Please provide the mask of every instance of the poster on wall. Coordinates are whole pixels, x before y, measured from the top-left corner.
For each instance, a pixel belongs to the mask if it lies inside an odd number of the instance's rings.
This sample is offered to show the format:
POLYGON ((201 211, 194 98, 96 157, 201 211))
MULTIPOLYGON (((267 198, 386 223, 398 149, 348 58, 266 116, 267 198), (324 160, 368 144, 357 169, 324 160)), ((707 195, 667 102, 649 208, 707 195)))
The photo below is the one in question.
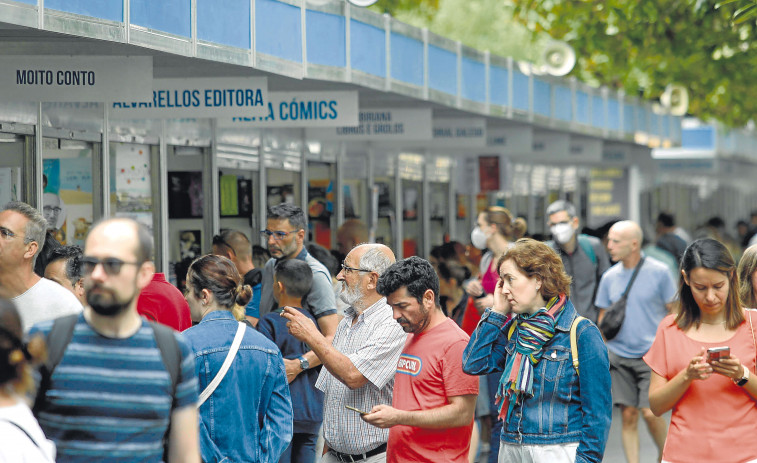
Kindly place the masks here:
POLYGON ((92 200, 91 151, 87 150, 52 150, 44 153, 43 168, 43 214, 48 223, 48 228, 57 240, 63 244, 74 244, 82 246, 93 221, 92 200))
POLYGON ((204 197, 202 187, 202 172, 168 172, 168 202, 169 218, 199 218, 203 217, 203 203, 204 197))
POLYGON ((478 156, 479 166, 479 183, 481 192, 500 191, 500 171, 499 156, 478 156))
POLYGON ((179 236, 180 238, 179 242, 180 246, 180 257, 182 261, 188 259, 193 260, 201 255, 201 230, 185 230, 180 232, 179 236))
POLYGON ((153 230, 152 200, 151 177, 150 168, 149 145, 123 144, 115 144, 115 161, 114 172, 116 200, 115 216, 131 218, 145 225, 149 230, 153 230))
POLYGON ((286 185, 270 186, 267 187, 267 204, 269 207, 284 203, 294 204, 294 188, 293 184, 284 184, 286 185))
POLYGON ((312 219, 328 220, 332 215, 334 207, 334 201, 333 182, 328 179, 315 179, 308 182, 308 217, 312 219))
POLYGON ((345 219, 354 218, 361 218, 362 213, 361 209, 362 199, 360 196, 361 190, 360 186, 361 180, 345 180, 345 184, 343 186, 344 208, 344 215, 345 219))
POLYGON ((219 182, 220 190, 221 212, 221 217, 234 217, 251 218, 252 214, 252 180, 239 177, 235 175, 222 175, 219 182))

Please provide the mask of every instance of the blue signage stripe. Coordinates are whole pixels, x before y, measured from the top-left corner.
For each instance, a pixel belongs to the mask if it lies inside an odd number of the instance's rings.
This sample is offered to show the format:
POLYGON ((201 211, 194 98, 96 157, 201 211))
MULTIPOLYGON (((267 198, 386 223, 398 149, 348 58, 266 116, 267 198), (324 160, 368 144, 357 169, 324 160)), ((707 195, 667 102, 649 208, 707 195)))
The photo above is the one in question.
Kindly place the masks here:
POLYGON ((534 113, 546 116, 551 116, 551 84, 538 78, 534 78, 533 82, 534 100, 534 113))
POLYGON ((609 98, 608 101, 607 128, 611 130, 620 130, 620 105, 619 101, 615 98, 609 98))
POLYGON ((428 64, 429 84, 430 88, 453 95, 457 95, 457 54, 450 51, 433 45, 429 45, 429 60, 428 64))
MULTIPOLYGON (((123 21, 123 0, 45 0, 44 5, 47 8, 77 14, 121 22, 123 21)), ((38 4, 38 1, 26 1, 23 3, 38 4)))
POLYGON ((484 103, 486 102, 485 79, 485 65, 483 62, 462 56, 462 84, 461 93, 462 97, 471 100, 484 103))
POLYGON ((513 70, 513 100, 512 107, 519 110, 525 111, 529 111, 529 104, 528 97, 529 93, 528 82, 528 77, 517 70, 513 70))
POLYGON ((605 127, 605 119, 604 102, 603 98, 599 95, 593 95, 591 99, 592 111, 592 124, 593 126, 602 128, 605 127))
POLYGON ((355 20, 351 20, 350 24, 351 44, 351 68, 381 77, 386 77, 386 52, 385 33, 383 29, 355 20))
POLYGON ((344 17, 317 11, 307 10, 306 15, 307 57, 308 63, 339 67, 346 67, 346 21, 344 17))
POLYGON ((191 31, 191 4, 190 0, 163 0, 159 1, 149 0, 131 0, 130 19, 133 24, 158 30, 167 32, 184 37, 190 37, 191 31))
POLYGON ((423 42, 394 32, 391 35, 391 75, 395 79, 415 85, 423 87, 423 42))
POLYGON ((256 47, 257 51, 295 62, 302 63, 302 37, 300 8, 273 0, 256 0, 255 29, 256 47))
POLYGON ((554 85, 555 93, 555 110, 554 117, 561 120, 570 121, 572 118, 572 96, 571 89, 568 87, 560 85, 554 85))
POLYGON ((245 49, 250 49, 250 0, 224 0, 220 2, 216 0, 197 0, 197 35, 198 39, 245 49))
POLYGON ((493 104, 501 105, 505 106, 509 104, 507 92, 508 78, 508 69, 494 65, 490 65, 490 102, 493 104))

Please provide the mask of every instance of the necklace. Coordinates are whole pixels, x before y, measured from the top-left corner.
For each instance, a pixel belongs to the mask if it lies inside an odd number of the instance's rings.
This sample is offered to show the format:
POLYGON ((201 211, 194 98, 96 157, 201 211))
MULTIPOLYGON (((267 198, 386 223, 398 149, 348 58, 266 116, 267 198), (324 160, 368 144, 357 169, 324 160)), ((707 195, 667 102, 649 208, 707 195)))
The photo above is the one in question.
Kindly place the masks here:
POLYGON ((722 320, 724 321, 714 323, 710 323, 702 321, 701 322, 702 324, 711 325, 718 325, 725 324, 726 322, 726 320, 722 320))

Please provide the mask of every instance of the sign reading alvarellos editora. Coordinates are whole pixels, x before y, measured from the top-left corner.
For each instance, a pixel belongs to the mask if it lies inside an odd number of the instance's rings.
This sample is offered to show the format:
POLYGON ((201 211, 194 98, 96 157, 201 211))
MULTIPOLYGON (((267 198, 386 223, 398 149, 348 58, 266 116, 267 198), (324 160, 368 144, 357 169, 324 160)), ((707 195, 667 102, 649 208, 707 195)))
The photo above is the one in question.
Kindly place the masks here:
POLYGON ((112 101, 111 110, 112 117, 135 118, 234 117, 243 114, 247 116, 265 116, 268 111, 268 102, 267 79, 263 77, 237 77, 233 78, 196 78, 174 79, 152 79, 152 93, 150 98, 139 101, 112 101))
POLYGON ((0 56, 0 101, 27 102, 106 102, 123 99, 131 100, 148 98, 152 90, 151 85, 153 70, 152 57, 102 56, 0 56))

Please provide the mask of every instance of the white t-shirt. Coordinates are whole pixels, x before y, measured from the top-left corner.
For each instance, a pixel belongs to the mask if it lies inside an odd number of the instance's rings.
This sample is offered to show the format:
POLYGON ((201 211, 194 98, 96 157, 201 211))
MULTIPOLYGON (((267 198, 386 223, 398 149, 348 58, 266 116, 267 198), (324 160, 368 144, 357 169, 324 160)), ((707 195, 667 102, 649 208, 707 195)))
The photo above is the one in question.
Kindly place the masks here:
POLYGON ((0 408, 0 463, 50 463, 55 461, 56 448, 54 443, 46 438, 28 406, 20 400, 14 405, 0 408), (15 423, 22 428, 25 432, 9 422, 15 423))
POLYGON ((42 277, 38 282, 22 294, 11 299, 22 318, 22 328, 26 334, 34 324, 72 314, 81 312, 83 309, 81 304, 74 294, 59 284, 42 277))

